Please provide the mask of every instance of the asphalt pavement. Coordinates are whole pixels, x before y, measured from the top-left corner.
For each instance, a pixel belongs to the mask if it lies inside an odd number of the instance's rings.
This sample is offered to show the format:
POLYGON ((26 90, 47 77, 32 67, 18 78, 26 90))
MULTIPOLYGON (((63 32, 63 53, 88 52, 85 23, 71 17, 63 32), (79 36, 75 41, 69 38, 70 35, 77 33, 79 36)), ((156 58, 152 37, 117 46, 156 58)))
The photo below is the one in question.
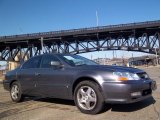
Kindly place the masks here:
POLYGON ((74 101, 63 100, 59 99, 39 98, 26 98, 23 102, 19 103, 15 103, 11 102, 10 96, 8 91, 5 91, 2 86, 2 84, 0 84, 0 120, 84 120, 82 119, 89 120, 141 120, 160 120, 160 67, 149 67, 145 68, 142 68, 149 74, 152 79, 156 80, 158 89, 157 90, 153 92, 153 97, 143 101, 131 104, 106 104, 105 108, 106 108, 101 114, 93 115, 89 115, 81 113, 77 108, 74 103, 74 101))

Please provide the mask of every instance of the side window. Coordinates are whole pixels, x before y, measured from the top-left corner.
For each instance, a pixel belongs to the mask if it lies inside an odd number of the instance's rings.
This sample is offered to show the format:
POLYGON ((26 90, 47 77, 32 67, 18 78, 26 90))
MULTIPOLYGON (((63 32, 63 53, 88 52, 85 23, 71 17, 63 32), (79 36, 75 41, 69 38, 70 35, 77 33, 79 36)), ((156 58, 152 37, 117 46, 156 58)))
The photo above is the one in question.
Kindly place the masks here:
POLYGON ((55 61, 60 62, 56 56, 52 55, 47 55, 43 57, 41 64, 41 68, 51 68, 51 61, 55 61))
POLYGON ((37 57, 31 58, 31 59, 24 63, 22 67, 23 69, 34 68, 38 68, 40 64, 41 60, 41 56, 39 56, 37 57))

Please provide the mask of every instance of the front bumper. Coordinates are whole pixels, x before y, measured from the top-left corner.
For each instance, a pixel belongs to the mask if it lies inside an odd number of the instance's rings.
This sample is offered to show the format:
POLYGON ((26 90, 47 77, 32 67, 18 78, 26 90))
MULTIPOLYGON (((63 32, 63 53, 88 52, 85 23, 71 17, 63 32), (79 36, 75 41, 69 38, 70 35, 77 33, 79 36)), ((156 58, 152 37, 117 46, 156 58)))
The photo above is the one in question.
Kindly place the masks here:
POLYGON ((10 89, 10 82, 6 80, 3 81, 3 86, 5 90, 9 91, 10 89))
POLYGON ((156 82, 151 80, 142 80, 138 81, 134 80, 136 81, 117 82, 104 82, 102 85, 103 95, 105 99, 106 104, 107 103, 132 103, 136 102, 141 101, 148 98, 149 97, 151 97, 152 91, 156 89, 156 82), (134 93, 138 93, 137 92, 141 94, 136 96, 135 95, 133 96, 134 93))

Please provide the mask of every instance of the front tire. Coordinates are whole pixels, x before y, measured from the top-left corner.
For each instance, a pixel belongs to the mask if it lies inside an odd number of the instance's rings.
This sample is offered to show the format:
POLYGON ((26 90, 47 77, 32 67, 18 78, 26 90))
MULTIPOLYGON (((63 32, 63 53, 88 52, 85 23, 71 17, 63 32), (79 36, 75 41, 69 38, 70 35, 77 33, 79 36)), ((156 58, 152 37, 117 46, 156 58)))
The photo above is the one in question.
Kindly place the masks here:
POLYGON ((22 97, 22 92, 20 83, 16 81, 17 82, 13 82, 10 89, 10 95, 13 102, 18 102, 22 101, 23 95, 22 97))
POLYGON ((88 114, 96 114, 102 111, 104 106, 104 99, 100 91, 100 88, 97 83, 90 81, 83 81, 79 83, 76 87, 74 93, 74 100, 76 105, 81 112, 88 114))

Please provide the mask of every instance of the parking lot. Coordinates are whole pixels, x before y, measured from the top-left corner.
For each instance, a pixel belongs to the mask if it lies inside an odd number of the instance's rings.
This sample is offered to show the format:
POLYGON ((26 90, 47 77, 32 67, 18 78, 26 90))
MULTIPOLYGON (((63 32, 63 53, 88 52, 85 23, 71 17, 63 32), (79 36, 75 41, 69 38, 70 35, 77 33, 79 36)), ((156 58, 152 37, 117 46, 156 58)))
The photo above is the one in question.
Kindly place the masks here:
POLYGON ((101 114, 95 115, 89 115, 81 113, 75 106, 73 101, 63 100, 58 99, 38 98, 26 98, 24 102, 19 103, 15 104, 16 103, 11 102, 10 98, 9 93, 3 89, 2 84, 0 84, 0 120, 83 120, 81 119, 90 120, 141 120, 160 120, 160 67, 144 67, 146 68, 142 68, 149 74, 151 78, 157 81, 157 90, 153 92, 153 97, 141 102, 130 104, 121 105, 119 104, 114 105, 108 104, 107 103, 106 108, 101 114))

